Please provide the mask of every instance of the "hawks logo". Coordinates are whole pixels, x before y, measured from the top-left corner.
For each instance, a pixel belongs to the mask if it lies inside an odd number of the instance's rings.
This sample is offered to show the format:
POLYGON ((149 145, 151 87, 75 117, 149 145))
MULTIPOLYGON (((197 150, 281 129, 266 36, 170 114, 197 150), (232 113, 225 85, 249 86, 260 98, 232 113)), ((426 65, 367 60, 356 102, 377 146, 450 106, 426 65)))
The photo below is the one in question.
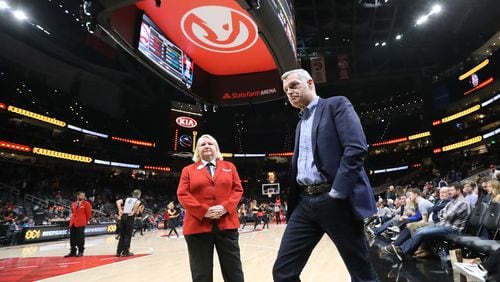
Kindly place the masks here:
POLYGON ((233 53, 242 51, 249 48, 254 45, 258 38, 258 28, 254 21, 249 17, 241 12, 227 7, 219 6, 200 6, 189 11, 181 18, 181 29, 185 36, 196 45, 204 49, 220 53, 233 53))

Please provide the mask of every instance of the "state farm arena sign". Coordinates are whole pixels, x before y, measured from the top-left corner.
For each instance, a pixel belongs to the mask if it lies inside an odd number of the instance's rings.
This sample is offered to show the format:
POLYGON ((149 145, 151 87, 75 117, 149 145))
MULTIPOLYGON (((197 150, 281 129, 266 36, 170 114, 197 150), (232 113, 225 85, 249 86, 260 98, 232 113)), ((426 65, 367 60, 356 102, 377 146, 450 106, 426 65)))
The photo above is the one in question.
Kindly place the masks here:
POLYGON ((195 128, 197 125, 197 121, 194 119, 189 117, 183 116, 179 116, 181 117, 177 117, 176 120, 177 125, 178 125, 185 128, 195 128))
POLYGON ((269 89, 260 90, 252 91, 232 92, 227 92, 223 94, 222 99, 225 100, 242 99, 247 98, 258 97, 272 94, 276 94, 277 92, 276 88, 271 88, 269 89))

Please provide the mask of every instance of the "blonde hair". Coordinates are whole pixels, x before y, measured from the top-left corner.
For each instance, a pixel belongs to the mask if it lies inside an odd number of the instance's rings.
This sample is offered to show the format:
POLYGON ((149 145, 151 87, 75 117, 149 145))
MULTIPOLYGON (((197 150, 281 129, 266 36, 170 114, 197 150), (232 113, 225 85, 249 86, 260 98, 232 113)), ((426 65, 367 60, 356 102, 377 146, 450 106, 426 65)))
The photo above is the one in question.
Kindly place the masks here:
POLYGON ((216 152, 215 157, 217 160, 223 160, 222 154, 221 154, 218 143, 214 137, 208 134, 203 134, 205 135, 200 136, 197 142, 197 143, 193 156, 192 160, 195 162, 197 162, 201 160, 201 158, 199 150, 200 145, 200 141, 202 138, 206 138, 213 142, 216 148, 216 152))
POLYGON ((494 179, 487 181, 487 185, 488 184, 492 186, 491 192, 493 197, 493 201, 496 202, 500 202, 500 182, 497 180, 494 179))

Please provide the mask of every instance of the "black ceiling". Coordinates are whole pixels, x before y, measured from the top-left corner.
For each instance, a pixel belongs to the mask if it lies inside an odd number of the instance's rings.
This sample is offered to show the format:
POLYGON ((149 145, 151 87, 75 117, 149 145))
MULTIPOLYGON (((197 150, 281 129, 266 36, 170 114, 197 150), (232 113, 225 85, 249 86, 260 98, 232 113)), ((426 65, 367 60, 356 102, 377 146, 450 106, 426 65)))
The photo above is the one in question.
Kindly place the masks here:
MULTIPOLYGON (((374 0, 297 0, 295 4, 297 43, 300 57, 306 67, 309 56, 325 55, 328 83, 319 87, 321 96, 344 95, 349 97, 359 112, 381 108, 373 102, 383 103, 400 96, 419 105, 418 111, 425 107, 420 101, 428 90, 431 76, 466 58, 500 29, 500 5, 498 0, 448 0, 442 1, 420 0, 382 0, 380 4, 374 0), (336 57, 340 54, 348 54, 351 61, 352 79, 347 81, 335 80, 336 57), (425 24, 414 26, 418 17, 429 12, 435 4, 442 4, 442 12, 432 15, 425 24), (403 35, 400 41, 395 39, 397 34, 403 35)), ((89 44, 89 35, 78 20, 80 0, 16 0, 9 3, 26 9, 35 22, 49 30, 51 35, 47 36, 34 28, 23 26, 6 18, 0 18, 0 35, 6 34, 75 66, 78 60, 69 61, 68 56, 63 56, 55 47, 63 49, 84 61, 99 66, 99 69, 82 64, 81 68, 98 75, 126 89, 124 97, 119 101, 124 113, 119 119, 132 121, 149 136, 169 137, 167 132, 169 100, 181 100, 193 102, 139 65, 126 53, 117 49, 113 57, 99 51, 89 44)), ((296 118, 295 110, 281 100, 265 105, 222 109, 218 112, 205 114, 210 129, 233 146, 234 151, 245 151, 264 147, 270 150, 290 150, 296 118), (239 134, 235 119, 245 123, 245 134, 239 134), (275 145, 263 145, 261 140, 274 140, 275 145)), ((1 54, 5 63, 10 60, 9 54, 1 54)), ((420 126, 414 124, 415 131, 420 126)), ((380 136, 373 136, 377 141, 380 136)))
POLYGON ((500 5, 498 0, 479 0, 475 1, 461 0, 417 0, 311 0, 309 1, 295 1, 297 41, 299 54, 306 57, 319 54, 334 58, 337 54, 346 53, 352 58, 352 77, 366 77, 400 73, 419 73, 423 75, 431 75, 466 57, 481 45, 500 29, 500 5), (434 5, 441 5, 442 9, 439 13, 429 16, 428 21, 416 27, 416 22, 419 17, 430 12, 434 5), (378 43, 386 42, 385 46, 374 46, 378 43), (397 34, 404 35, 400 40, 396 40, 397 34))

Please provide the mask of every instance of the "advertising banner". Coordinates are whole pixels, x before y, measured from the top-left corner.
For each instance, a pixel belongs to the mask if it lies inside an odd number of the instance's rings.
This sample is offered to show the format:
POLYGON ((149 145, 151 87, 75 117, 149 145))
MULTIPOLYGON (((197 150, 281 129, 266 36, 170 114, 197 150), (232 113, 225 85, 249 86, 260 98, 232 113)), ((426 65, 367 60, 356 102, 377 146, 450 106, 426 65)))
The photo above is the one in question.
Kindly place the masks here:
MULTIPOLYGON (((62 226, 37 226, 31 227, 23 228, 22 233, 22 239, 24 243, 38 242, 59 239, 65 238, 69 237, 69 228, 62 226)), ((85 235, 88 236, 108 234, 115 234, 117 227, 116 223, 109 223, 107 224, 97 224, 87 225, 85 229, 85 235)))
POLYGON ((324 57, 322 56, 318 56, 316 57, 312 57, 310 58, 311 70, 311 75, 315 83, 326 83, 327 81, 325 68, 325 64, 324 57))
POLYGON ((346 80, 351 78, 351 71, 350 62, 348 54, 339 54, 337 57, 337 61, 338 79, 341 80, 346 80))

